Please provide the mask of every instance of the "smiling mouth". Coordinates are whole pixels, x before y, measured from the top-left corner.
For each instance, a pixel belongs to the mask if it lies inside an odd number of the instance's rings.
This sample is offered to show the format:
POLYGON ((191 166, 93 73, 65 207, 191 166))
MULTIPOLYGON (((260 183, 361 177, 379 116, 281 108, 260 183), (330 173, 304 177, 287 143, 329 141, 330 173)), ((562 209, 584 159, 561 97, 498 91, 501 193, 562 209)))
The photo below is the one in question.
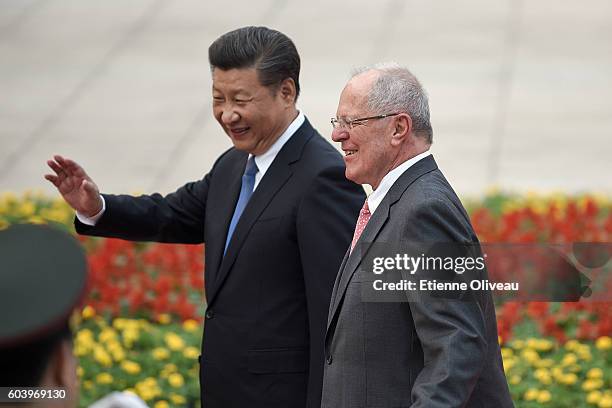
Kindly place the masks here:
POLYGON ((346 157, 354 155, 357 151, 358 150, 345 150, 344 152, 346 157))
POLYGON ((250 128, 248 127, 244 127, 240 128, 233 128, 229 129, 232 135, 239 136, 247 132, 250 128))

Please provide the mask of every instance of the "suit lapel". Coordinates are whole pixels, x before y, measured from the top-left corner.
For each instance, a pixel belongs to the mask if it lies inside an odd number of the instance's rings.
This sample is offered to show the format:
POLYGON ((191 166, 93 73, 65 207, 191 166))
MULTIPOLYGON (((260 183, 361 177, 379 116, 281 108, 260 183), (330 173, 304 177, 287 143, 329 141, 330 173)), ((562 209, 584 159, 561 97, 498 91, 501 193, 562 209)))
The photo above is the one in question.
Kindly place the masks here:
MULTIPOLYGON (((339 272, 336 276, 332 293, 330 301, 330 305, 334 305, 336 297, 341 276, 346 264, 350 254, 350 245, 346 252, 339 268, 339 272)), ((333 308, 329 306, 328 315, 328 324, 332 317, 332 312, 333 308)))
POLYGON ((341 267, 337 280, 337 288, 334 299, 332 301, 329 323, 335 314, 338 308, 341 303, 351 278, 357 269, 372 243, 388 219, 389 209, 388 201, 386 197, 376 210, 366 226, 357 242, 353 251, 348 257, 344 264, 344 268, 341 267))
POLYGON ((430 155, 416 163, 402 174, 393 185, 385 197, 372 216, 356 245, 354 250, 343 263, 337 278, 334 291, 334 295, 331 300, 330 311, 328 319, 328 331, 342 303, 345 292, 352 277, 375 239, 388 220, 391 208, 401 197, 405 190, 416 180, 423 175, 438 168, 433 157, 433 156, 430 155))
MULTIPOLYGON (((239 220, 224 257, 222 248, 220 253, 222 258, 208 303, 211 305, 227 277, 253 225, 268 205, 292 175, 292 164, 299 160, 304 145, 311 136, 313 128, 306 119, 304 124, 300 127, 279 152, 252 195, 239 220)), ((226 237, 228 225, 234 210, 235 204, 231 209, 229 216, 224 224, 225 231, 221 236, 226 237)), ((240 181, 237 186, 240 191, 240 181)), ((236 203, 237 198, 232 202, 236 203)))
POLYGON ((206 291, 208 298, 213 298, 220 267, 223 257, 223 252, 229 224, 237 202, 241 187, 242 177, 248 156, 247 152, 237 152, 241 155, 234 162, 225 182, 226 189, 219 190, 216 194, 224 195, 213 201, 216 207, 209 209, 216 215, 214 222, 210 222, 205 226, 210 232, 206 235, 222 238, 206 242, 205 255, 207 258, 206 281, 206 291))

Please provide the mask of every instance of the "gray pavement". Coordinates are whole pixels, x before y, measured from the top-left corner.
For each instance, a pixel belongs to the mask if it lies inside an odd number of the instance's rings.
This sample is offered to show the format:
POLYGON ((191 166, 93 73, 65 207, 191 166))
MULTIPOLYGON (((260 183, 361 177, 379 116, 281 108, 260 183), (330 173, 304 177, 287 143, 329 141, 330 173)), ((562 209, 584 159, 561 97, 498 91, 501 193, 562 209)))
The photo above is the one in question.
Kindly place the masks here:
POLYGON ((612 2, 606 0, 573 1, 569 0, 466 0, 308 1, 130 0, 97 2, 82 0, 1 0, 0 5, 0 191, 53 190, 41 176, 46 172, 45 160, 57 152, 80 161, 104 192, 170 192, 187 181, 200 178, 230 143, 212 117, 207 47, 220 34, 243 25, 266 25, 283 31, 294 40, 302 58, 300 107, 323 135, 330 136, 329 118, 335 114, 339 94, 353 67, 391 59, 411 68, 429 92, 435 143, 432 149, 440 166, 461 195, 476 195, 493 185, 512 190, 596 191, 612 194, 612 2))

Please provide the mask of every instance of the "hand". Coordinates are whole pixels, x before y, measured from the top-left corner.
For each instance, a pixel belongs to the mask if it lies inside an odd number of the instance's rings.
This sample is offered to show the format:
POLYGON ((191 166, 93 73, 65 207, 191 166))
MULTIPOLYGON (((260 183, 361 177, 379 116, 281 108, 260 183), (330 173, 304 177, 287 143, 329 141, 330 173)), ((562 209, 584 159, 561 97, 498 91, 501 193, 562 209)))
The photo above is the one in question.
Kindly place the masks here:
POLYGON ((46 174, 44 177, 56 187, 66 202, 75 210, 87 217, 91 217, 102 211, 102 200, 97 186, 80 165, 73 161, 58 155, 54 155, 54 160, 48 160, 47 163, 55 174, 46 174))

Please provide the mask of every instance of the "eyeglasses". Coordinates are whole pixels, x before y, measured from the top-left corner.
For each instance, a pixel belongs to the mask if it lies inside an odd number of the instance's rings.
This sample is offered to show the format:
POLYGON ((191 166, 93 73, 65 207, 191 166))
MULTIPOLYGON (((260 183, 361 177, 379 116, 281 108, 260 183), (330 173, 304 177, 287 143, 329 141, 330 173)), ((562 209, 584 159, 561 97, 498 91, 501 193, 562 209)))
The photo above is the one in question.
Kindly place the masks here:
POLYGON ((335 129, 353 129, 355 126, 364 125, 366 121, 373 120, 382 119, 388 117, 394 116, 400 114, 401 112, 384 114, 368 117, 360 118, 349 120, 342 119, 336 118, 332 118, 331 121, 332 127, 335 129))

